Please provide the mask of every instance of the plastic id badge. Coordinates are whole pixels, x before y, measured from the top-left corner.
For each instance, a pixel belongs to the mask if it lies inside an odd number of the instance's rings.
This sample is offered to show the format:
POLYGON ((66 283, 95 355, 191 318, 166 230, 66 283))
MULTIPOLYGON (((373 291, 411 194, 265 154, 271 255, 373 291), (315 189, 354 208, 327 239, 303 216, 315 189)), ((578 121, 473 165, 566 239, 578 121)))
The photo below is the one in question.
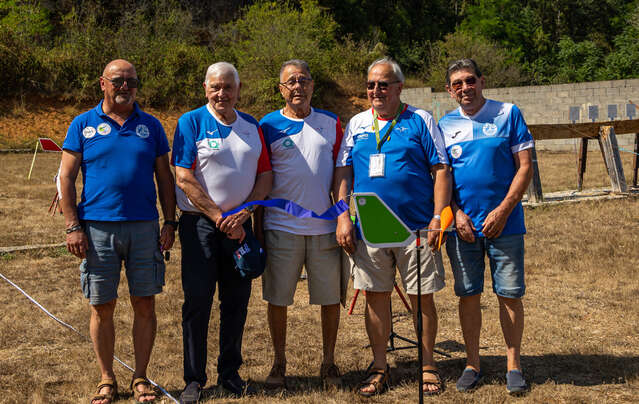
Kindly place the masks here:
POLYGON ((371 154, 369 162, 369 177, 373 178, 378 177, 385 177, 385 154, 381 153, 376 154, 371 154))

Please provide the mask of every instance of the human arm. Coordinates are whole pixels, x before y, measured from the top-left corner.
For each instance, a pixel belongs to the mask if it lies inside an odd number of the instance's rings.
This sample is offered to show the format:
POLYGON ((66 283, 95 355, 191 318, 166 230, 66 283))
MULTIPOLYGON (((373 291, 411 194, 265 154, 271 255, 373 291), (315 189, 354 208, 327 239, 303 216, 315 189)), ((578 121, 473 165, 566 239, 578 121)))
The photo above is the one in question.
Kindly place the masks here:
MULTIPOLYGON (((175 186, 175 181, 169 166, 168 153, 156 158, 154 171, 158 187, 158 193, 164 220, 175 222, 176 205, 175 186)), ((160 233, 160 243, 162 250, 171 250, 175 239, 175 226, 170 224, 163 224, 160 233)))
MULTIPOLYGON (((347 210, 340 215, 337 219, 336 238, 338 243, 347 253, 352 254, 355 250, 355 244, 354 227, 350 217, 349 211, 347 210)), ((349 204, 349 195, 353 178, 353 171, 352 166, 343 166, 341 167, 336 167, 334 171, 333 188, 333 194, 336 201, 342 200, 349 204)))
MULTIPOLYGON (((257 174, 253 189, 245 201, 246 202, 265 199, 271 191, 273 182, 273 176, 272 171, 268 171, 257 174)), ((234 214, 224 218, 220 217, 216 222, 216 226, 222 231, 228 233, 240 226, 251 216, 251 212, 247 209, 244 209, 234 214)))
MULTIPOLYGON (((431 171, 434 181, 434 208, 433 215, 439 216, 444 208, 449 205, 451 199, 452 187, 452 182, 449 165, 443 164, 437 164, 431 167, 431 171)), ((436 231, 430 231, 427 236, 428 244, 432 250, 435 250, 437 246, 437 242, 439 233, 436 231)), ((434 216, 428 226, 429 230, 436 230, 441 229, 441 219, 434 216)), ((443 237, 446 237, 445 233, 443 237)))
MULTIPOLYGON (((75 182, 81 165, 82 157, 81 153, 63 149, 59 176, 60 184, 60 189, 62 196, 60 203, 65 220, 65 228, 68 229, 79 225, 80 223, 77 213, 75 182)), ((68 251, 80 258, 85 258, 88 247, 88 240, 84 231, 81 229, 66 234, 66 242, 68 251)))
POLYGON ((529 148, 513 154, 516 170, 516 172, 510 186, 507 194, 500 204, 487 215, 483 223, 481 232, 488 238, 496 238, 501 234, 512 211, 521 200, 532 178, 533 171, 532 164, 532 149, 529 148))

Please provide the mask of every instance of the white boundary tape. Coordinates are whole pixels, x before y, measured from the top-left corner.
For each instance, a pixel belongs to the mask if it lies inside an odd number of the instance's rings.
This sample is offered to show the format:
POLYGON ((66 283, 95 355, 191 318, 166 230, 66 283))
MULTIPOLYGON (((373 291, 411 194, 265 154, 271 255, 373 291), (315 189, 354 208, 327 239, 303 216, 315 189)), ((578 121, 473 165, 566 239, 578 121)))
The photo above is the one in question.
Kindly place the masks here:
MULTIPOLYGON (((19 291, 33 303, 50 317, 63 326, 73 331, 77 334, 85 339, 87 341, 91 340, 86 336, 81 333, 75 328, 59 319, 51 313, 49 311, 17 285, 6 277, 0 272, 0 277, 2 278, 19 291)), ((156 387, 167 397, 177 404, 180 402, 172 396, 161 386, 156 383, 152 380, 148 379, 150 383, 156 387)), ((114 359, 119 363, 132 372, 134 372, 134 369, 114 355, 114 359)))

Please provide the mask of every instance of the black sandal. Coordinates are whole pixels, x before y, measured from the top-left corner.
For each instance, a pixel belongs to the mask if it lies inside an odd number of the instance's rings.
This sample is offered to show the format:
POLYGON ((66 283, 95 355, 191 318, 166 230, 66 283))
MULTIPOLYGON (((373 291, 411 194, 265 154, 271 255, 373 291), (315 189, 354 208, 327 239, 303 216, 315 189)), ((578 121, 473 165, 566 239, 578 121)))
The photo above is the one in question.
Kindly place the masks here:
POLYGON ((373 368, 368 371, 364 380, 359 383, 357 392, 361 396, 366 397, 370 397, 381 394, 388 390, 390 386, 390 367, 387 363, 386 369, 375 369, 373 368), (375 390, 371 391, 362 391, 363 387, 373 386, 375 390), (379 380, 377 376, 382 376, 379 380))
POLYGON ((432 385, 438 388, 435 390, 427 390, 423 392, 424 395, 429 396, 435 396, 441 394, 444 390, 444 385, 442 381, 441 377, 437 369, 422 369, 422 375, 423 385, 432 385), (423 376, 425 373, 434 375, 437 381, 424 381, 423 376))

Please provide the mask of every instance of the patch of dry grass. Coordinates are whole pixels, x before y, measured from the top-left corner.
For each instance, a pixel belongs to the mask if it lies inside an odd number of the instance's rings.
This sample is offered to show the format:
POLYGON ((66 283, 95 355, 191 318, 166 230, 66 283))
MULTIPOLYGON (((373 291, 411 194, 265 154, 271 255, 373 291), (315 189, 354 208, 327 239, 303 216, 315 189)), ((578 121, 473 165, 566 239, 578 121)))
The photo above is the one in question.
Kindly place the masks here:
MULTIPOLYGON (((497 301, 488 288, 482 301, 484 317, 481 345, 485 383, 472 395, 457 393, 454 384, 464 365, 463 342, 457 316, 457 300, 453 294, 451 269, 446 262, 448 285, 436 298, 440 322, 437 347, 451 354, 452 358, 437 357, 448 390, 435 400, 452 403, 507 402, 609 403, 634 402, 639 391, 639 312, 636 307, 639 291, 639 199, 632 198, 539 207, 525 210, 529 234, 526 239, 527 265, 526 325, 522 363, 533 390, 524 400, 506 396, 504 346, 498 319, 497 301)), ((89 343, 45 315, 5 281, 0 279, 0 403, 86 403, 100 375, 89 343)), ((307 306, 306 282, 300 282, 294 305, 289 311, 288 366, 292 389, 286 393, 265 393, 253 399, 230 399, 212 388, 204 402, 327 403, 376 402, 413 402, 417 401, 416 353, 413 349, 389 353, 394 389, 379 398, 361 400, 349 390, 360 381, 371 357, 363 322, 363 298, 359 299, 352 317, 343 312, 337 347, 337 360, 349 389, 326 393, 319 388, 319 362, 322 354, 318 307, 307 306)), ((32 181, 25 180, 32 157, 26 154, 9 154, 0 156, 0 210, 6 230, 0 234, 0 246, 63 242, 63 218, 46 216, 46 209, 55 190, 51 179, 57 168, 59 155, 40 153, 32 181)), ((88 336, 89 307, 79 288, 79 260, 59 248, 0 255, 0 272, 18 284, 57 316, 88 336)), ((165 291, 157 297, 158 333, 148 375, 177 397, 183 385, 182 378, 180 248, 177 244, 167 268, 165 291)), ((265 304, 261 298, 261 282, 255 281, 244 338, 245 363, 240 374, 260 382, 270 369, 272 359, 265 304)), ((127 298, 119 299, 116 311, 116 355, 133 366, 133 353, 130 335, 132 316, 127 298)), ((575 166, 564 162, 570 155, 540 152, 543 187, 562 189, 562 181, 547 168, 575 166)), ((215 382, 219 312, 213 310, 209 334, 209 385, 215 382)), ((394 331, 411 339, 414 335, 410 318, 398 299, 394 299, 394 331)), ((132 375, 117 363, 114 368, 123 392, 132 375)), ((127 296, 126 278, 121 281, 119 296, 127 296)), ((117 402, 128 402, 127 395, 117 402)))

